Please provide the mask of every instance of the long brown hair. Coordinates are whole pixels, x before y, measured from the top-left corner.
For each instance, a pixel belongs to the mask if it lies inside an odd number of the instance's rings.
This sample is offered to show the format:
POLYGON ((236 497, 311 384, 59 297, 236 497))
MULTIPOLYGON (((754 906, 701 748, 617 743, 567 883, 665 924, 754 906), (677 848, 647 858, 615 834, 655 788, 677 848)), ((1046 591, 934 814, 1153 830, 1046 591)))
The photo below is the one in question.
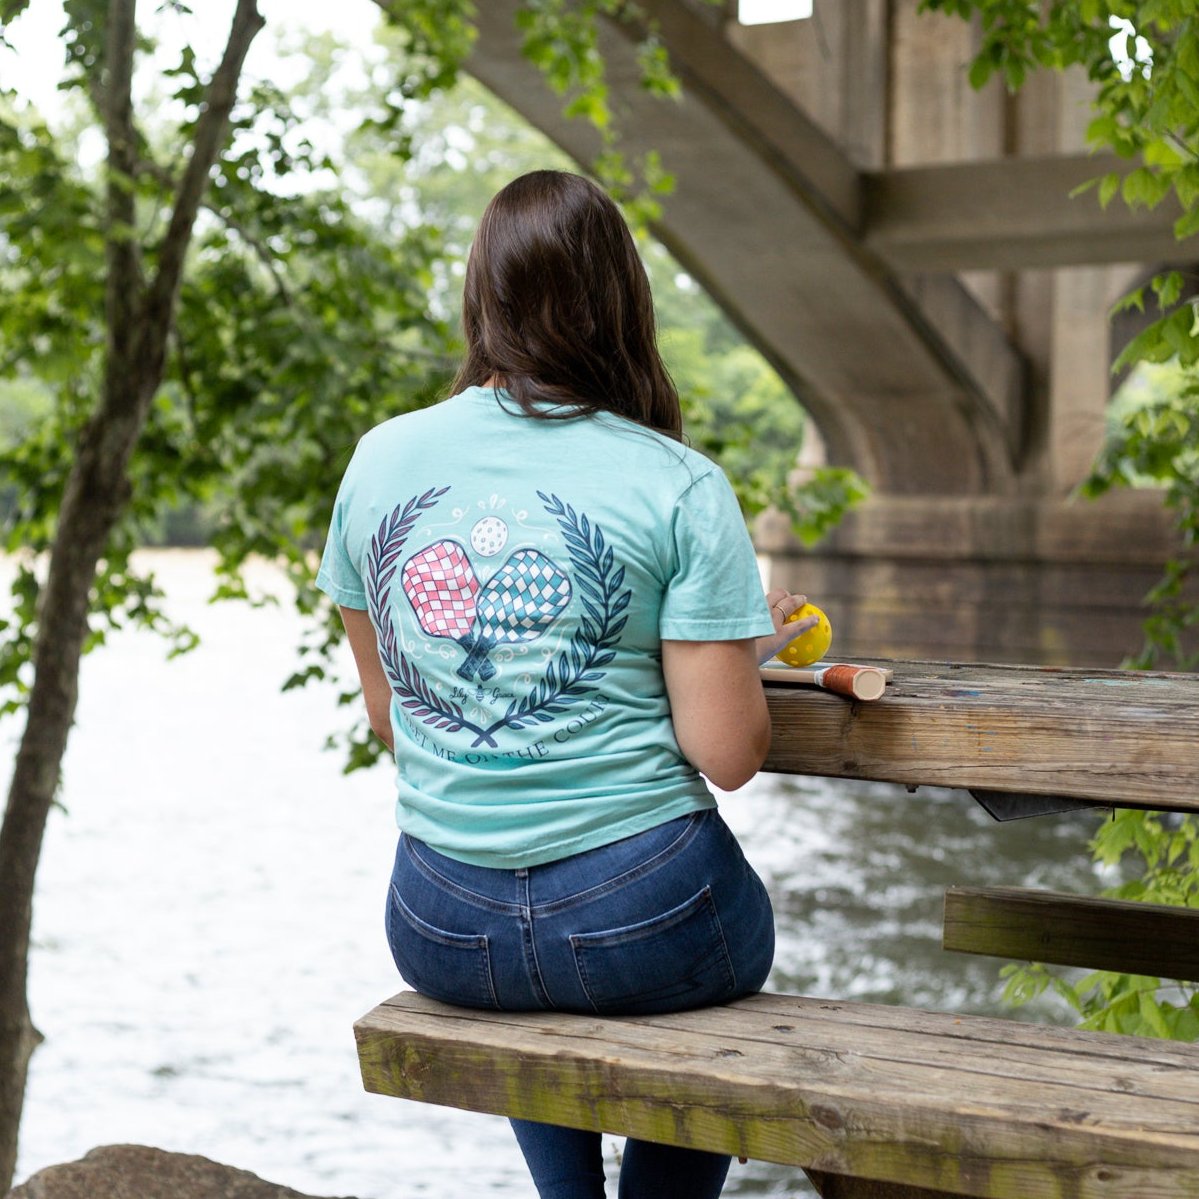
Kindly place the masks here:
POLYGON ((607 410, 679 439, 682 422, 677 392, 657 349, 654 310, 649 283, 631 234, 616 204, 599 186, 579 175, 542 169, 518 177, 497 193, 484 212, 468 258, 463 305, 466 357, 453 383, 453 392, 493 379, 508 392, 525 416, 560 419, 607 410))

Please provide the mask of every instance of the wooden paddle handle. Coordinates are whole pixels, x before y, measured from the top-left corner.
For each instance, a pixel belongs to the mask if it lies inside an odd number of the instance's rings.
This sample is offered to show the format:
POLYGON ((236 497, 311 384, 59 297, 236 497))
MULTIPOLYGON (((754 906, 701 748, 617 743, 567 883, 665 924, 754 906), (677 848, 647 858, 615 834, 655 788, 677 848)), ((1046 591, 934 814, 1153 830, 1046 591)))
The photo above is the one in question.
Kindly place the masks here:
POLYGON ((792 685, 796 684, 814 686, 863 702, 870 702, 881 698, 894 673, 890 668, 846 663, 830 663, 801 668, 780 665, 763 667, 760 672, 764 682, 792 685))
POLYGON ((877 700, 884 694, 887 680, 885 671, 877 667, 838 664, 812 671, 812 682, 824 689, 847 697, 866 702, 877 700))

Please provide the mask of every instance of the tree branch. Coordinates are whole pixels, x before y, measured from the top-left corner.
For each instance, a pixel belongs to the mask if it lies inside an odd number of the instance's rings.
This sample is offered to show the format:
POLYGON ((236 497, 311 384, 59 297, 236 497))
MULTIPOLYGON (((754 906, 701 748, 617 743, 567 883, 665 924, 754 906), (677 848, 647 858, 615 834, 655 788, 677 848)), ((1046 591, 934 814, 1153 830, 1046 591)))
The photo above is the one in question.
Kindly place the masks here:
POLYGON ((271 277, 280 300, 289 308, 294 307, 293 297, 278 268, 277 263, 269 248, 241 222, 236 219, 227 209, 220 209, 213 205, 206 206, 250 248, 271 277))
MULTIPOLYGON (((202 200, 200 206, 213 214, 224 225, 235 233, 254 253, 271 277, 279 297, 288 307, 293 307, 293 296, 279 271, 277 263, 269 248, 227 209, 207 200, 202 200)), ((145 175, 174 191, 180 186, 168 169, 153 161, 144 157, 138 161, 137 173, 145 175)))
POLYGON ((152 391, 161 378, 168 337, 184 263, 198 210, 213 166, 224 142, 244 60, 252 40, 265 23, 257 9, 257 0, 238 0, 223 58, 209 84, 204 110, 198 120, 191 157, 181 179, 168 229, 161 247, 157 271, 146 294, 141 344, 143 367, 152 391))
POLYGON ((108 146, 106 190, 106 309, 109 338, 108 371, 124 371, 129 362, 136 332, 133 317, 140 295, 140 265, 134 225, 136 216, 133 176, 136 159, 136 136, 132 112, 132 79, 136 33, 135 0, 112 0, 109 9, 106 36, 104 107, 102 111, 108 146))

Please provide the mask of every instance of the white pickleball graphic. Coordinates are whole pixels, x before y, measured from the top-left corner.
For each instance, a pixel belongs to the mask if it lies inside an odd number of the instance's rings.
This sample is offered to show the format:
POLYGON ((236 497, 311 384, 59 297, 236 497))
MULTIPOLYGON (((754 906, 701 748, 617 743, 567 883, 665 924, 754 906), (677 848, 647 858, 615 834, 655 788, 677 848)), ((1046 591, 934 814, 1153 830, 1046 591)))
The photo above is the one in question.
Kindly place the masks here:
POLYGON ((482 556, 489 557, 498 553, 506 544, 508 537, 508 528, 504 521, 494 516, 487 516, 477 521, 471 530, 470 539, 472 547, 482 556))

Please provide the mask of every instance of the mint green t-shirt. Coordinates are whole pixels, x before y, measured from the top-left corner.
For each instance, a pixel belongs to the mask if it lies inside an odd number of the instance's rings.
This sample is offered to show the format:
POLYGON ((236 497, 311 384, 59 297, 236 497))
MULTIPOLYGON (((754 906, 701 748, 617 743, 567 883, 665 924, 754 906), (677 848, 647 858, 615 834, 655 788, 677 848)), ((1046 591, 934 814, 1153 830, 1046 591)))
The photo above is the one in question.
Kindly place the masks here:
POLYGON ((680 753, 673 731, 661 665, 661 640, 723 640, 763 636, 773 631, 752 548, 730 486, 714 463, 680 444, 609 413, 557 422, 529 419, 491 388, 473 387, 433 407, 386 421, 361 438, 339 491, 317 583, 337 604, 369 612, 391 693, 397 767, 397 821, 400 828, 454 859, 490 867, 520 868, 595 848, 716 803, 702 778, 680 753))

